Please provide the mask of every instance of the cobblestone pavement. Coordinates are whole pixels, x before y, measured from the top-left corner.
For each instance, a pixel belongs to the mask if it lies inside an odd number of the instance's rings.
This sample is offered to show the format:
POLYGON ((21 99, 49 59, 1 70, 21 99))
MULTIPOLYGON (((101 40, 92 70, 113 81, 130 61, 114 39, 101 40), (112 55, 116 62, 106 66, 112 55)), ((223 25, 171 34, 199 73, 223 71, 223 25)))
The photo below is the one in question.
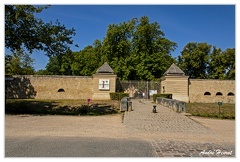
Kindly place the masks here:
POLYGON ((125 112, 124 119, 124 123, 129 134, 135 135, 139 137, 149 137, 151 145, 152 145, 155 151, 155 155, 159 157, 235 157, 235 148, 234 144, 229 144, 228 146, 225 144, 221 144, 221 139, 217 139, 217 133, 214 131, 204 126, 181 113, 177 113, 166 107, 157 104, 157 113, 152 113, 153 105, 152 101, 145 101, 144 104, 139 102, 139 100, 132 100, 133 104, 133 111, 129 112, 125 112))
POLYGON ((150 142, 155 151, 155 156, 158 157, 235 157, 235 150, 233 146, 228 147, 224 146, 226 147, 217 144, 211 143, 206 143, 186 142, 182 142, 170 140, 155 140, 150 142))

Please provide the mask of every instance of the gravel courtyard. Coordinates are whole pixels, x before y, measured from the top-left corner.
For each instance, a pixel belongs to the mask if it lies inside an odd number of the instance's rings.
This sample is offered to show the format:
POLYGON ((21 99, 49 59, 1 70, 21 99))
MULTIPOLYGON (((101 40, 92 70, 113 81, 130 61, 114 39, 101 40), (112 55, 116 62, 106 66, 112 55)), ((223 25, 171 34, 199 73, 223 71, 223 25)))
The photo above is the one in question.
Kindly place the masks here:
MULTIPOLYGON (((133 100, 133 111, 124 113, 124 118, 121 114, 101 116, 44 116, 22 115, 5 115, 5 140, 10 138, 13 139, 32 137, 46 137, 50 138, 59 137, 73 137, 100 138, 105 138, 121 140, 127 140, 131 139, 144 141, 147 142, 152 149, 152 156, 159 157, 198 157, 200 156, 235 157, 235 120, 226 120, 210 119, 195 117, 188 117, 183 114, 178 114, 167 108, 159 105, 157 107, 157 113, 152 113, 152 102, 146 101, 144 105, 137 100, 133 100)), ((9 151, 13 147, 10 147, 12 143, 5 142, 6 151, 9 151)))

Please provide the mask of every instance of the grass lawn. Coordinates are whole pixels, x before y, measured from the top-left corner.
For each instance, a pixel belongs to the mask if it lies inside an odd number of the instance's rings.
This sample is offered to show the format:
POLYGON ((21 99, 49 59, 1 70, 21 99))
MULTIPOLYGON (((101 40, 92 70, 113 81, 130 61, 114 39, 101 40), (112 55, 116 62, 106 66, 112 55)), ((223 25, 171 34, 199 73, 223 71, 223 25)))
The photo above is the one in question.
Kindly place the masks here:
POLYGON ((186 112, 192 114, 193 116, 197 116, 213 118, 228 119, 235 119, 235 104, 233 103, 223 103, 221 107, 220 108, 220 114, 219 111, 219 107, 217 103, 187 103, 186 106, 186 112))
POLYGON ((86 100, 48 100, 26 99, 7 99, 6 102, 5 110, 5 114, 25 114, 46 115, 48 114, 53 115, 98 115, 113 114, 118 113, 119 105, 118 101, 92 101, 88 104, 86 100))

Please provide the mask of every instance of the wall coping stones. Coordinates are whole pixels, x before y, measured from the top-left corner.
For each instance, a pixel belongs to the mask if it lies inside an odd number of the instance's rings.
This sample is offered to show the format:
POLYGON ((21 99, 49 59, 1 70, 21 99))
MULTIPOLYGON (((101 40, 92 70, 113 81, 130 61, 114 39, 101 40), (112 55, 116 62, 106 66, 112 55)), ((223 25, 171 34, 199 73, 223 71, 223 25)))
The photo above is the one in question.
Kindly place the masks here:
POLYGON ((73 76, 59 75, 14 75, 10 76, 7 77, 13 77, 15 78, 18 77, 41 77, 56 78, 94 78, 91 76, 73 76))
POLYGON ((231 81, 231 82, 236 80, 230 80, 216 79, 189 79, 191 82, 191 80, 194 81, 225 81, 223 82, 227 81, 231 81))

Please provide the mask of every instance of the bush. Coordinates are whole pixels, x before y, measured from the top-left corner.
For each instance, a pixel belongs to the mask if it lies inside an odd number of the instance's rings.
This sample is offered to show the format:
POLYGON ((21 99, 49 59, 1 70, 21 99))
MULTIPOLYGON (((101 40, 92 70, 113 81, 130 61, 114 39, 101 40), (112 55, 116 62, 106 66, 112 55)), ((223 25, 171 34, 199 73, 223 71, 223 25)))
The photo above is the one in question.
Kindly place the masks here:
POLYGON ((118 92, 113 92, 115 93, 110 93, 110 99, 113 100, 120 100, 124 97, 129 97, 129 94, 128 93, 118 92))
POLYGON ((153 94, 153 100, 155 104, 156 102, 156 98, 159 97, 172 99, 172 94, 153 94))

